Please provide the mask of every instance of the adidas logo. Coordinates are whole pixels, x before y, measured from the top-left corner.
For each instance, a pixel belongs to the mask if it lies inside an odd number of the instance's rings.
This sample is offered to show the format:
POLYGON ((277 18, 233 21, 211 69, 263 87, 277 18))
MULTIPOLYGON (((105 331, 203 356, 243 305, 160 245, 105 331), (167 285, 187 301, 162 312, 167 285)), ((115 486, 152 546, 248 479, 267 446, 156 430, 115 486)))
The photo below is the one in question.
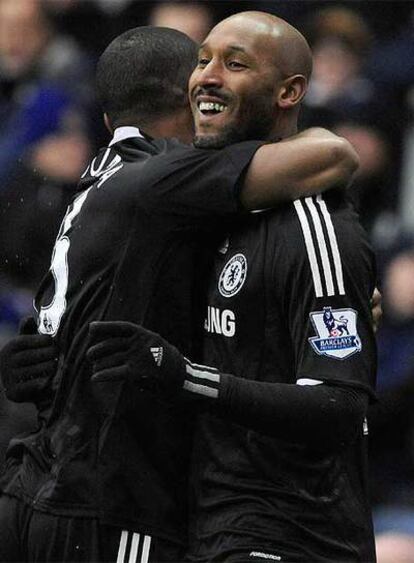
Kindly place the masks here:
POLYGON ((161 366, 163 355, 163 347, 151 347, 150 350, 154 358, 154 360, 157 366, 161 366))

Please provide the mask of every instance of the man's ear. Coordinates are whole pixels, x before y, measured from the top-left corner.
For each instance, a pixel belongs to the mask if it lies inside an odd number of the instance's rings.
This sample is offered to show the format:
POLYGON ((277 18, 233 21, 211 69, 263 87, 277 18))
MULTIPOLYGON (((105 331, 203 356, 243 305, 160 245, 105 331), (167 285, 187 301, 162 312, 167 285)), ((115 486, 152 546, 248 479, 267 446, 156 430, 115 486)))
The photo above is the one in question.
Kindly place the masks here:
POLYGON ((293 108, 299 104, 300 104, 307 90, 308 85, 306 77, 302 75, 294 75, 286 78, 279 92, 277 101, 279 108, 287 110, 293 108))
POLYGON ((107 113, 104 113, 104 122, 106 127, 110 133, 112 136, 114 132, 114 130, 109 117, 107 113))

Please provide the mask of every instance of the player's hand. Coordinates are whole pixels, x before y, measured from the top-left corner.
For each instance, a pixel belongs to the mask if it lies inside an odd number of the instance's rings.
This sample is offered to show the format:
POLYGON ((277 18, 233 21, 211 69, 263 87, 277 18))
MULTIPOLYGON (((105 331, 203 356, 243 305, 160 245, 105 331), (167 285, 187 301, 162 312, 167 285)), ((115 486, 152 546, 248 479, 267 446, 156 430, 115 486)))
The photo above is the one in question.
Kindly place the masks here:
POLYGON ((38 334, 35 320, 31 317, 24 320, 20 328, 20 334, 9 341, 0 352, 0 375, 7 399, 16 402, 32 402, 36 404, 43 399, 49 390, 51 380, 54 376, 57 368, 58 352, 54 341, 49 335, 38 334))
POLYGON ((92 364, 92 380, 96 382, 115 381, 113 380, 128 381, 141 388, 168 394, 174 393, 182 388, 185 376, 185 359, 178 350, 159 335, 133 323, 121 321, 108 321, 106 322, 91 322, 89 329, 90 344, 86 355, 92 364))
POLYGON ((378 288, 375 288, 371 300, 371 308, 373 320, 373 324, 374 332, 377 331, 383 314, 382 307, 382 296, 378 288))

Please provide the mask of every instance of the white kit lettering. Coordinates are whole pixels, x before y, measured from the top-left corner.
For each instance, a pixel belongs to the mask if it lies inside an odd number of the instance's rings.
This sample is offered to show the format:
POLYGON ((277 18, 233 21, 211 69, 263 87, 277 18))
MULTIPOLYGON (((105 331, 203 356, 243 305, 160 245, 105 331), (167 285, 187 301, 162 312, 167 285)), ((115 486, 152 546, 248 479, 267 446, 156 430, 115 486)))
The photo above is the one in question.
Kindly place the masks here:
MULTIPOLYGON (((39 313, 39 332, 53 336, 57 335, 61 320, 67 306, 66 296, 68 287, 69 276, 68 255, 71 243, 69 234, 74 220, 81 210, 87 198, 90 191, 94 186, 92 186, 77 196, 73 203, 69 206, 60 228, 60 230, 54 246, 50 268, 50 272, 54 278, 55 288, 53 298, 49 304, 40 308, 39 313)), ((104 182, 123 167, 120 156, 117 155, 109 162, 110 149, 107 149, 99 163, 95 157, 90 164, 81 177, 85 177, 88 173, 93 177, 100 178, 95 187, 100 188, 104 182)))
POLYGON ((100 188, 104 182, 108 180, 111 177, 123 167, 123 163, 121 161, 121 157, 117 154, 108 164, 108 158, 111 151, 109 147, 105 152, 101 160, 97 163, 97 157, 95 157, 82 175, 82 178, 88 174, 96 178, 100 178, 98 184, 97 182, 97 187, 100 188))
POLYGON ((208 305, 207 314, 204 324, 204 329, 208 332, 219 334, 228 337, 234 337, 236 330, 236 320, 234 312, 228 309, 222 310, 208 305))

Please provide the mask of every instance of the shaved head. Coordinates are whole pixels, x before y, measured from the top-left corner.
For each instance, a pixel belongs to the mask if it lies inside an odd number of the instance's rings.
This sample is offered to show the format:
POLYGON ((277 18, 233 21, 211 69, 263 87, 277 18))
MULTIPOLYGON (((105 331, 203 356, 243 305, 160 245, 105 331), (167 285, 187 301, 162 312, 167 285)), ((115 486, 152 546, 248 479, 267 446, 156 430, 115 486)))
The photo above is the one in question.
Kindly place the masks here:
POLYGON ((289 136, 296 132, 301 102, 306 93, 312 69, 312 57, 309 45, 299 31, 282 19, 264 12, 249 11, 239 13, 224 20, 213 28, 199 49, 198 64, 191 77, 189 86, 190 100, 195 121, 196 135, 195 142, 197 146, 217 148, 246 139, 269 140, 289 136))
POLYGON ((234 15, 227 18, 214 27, 209 36, 210 38, 216 31, 221 32, 230 29, 237 29, 243 32, 253 33, 259 41, 264 41, 268 43, 269 54, 273 59, 275 66, 281 70, 285 76, 291 76, 297 74, 302 74, 308 81, 312 71, 312 55, 311 50, 304 36, 295 28, 284 20, 268 13, 256 11, 246 11, 234 15))

